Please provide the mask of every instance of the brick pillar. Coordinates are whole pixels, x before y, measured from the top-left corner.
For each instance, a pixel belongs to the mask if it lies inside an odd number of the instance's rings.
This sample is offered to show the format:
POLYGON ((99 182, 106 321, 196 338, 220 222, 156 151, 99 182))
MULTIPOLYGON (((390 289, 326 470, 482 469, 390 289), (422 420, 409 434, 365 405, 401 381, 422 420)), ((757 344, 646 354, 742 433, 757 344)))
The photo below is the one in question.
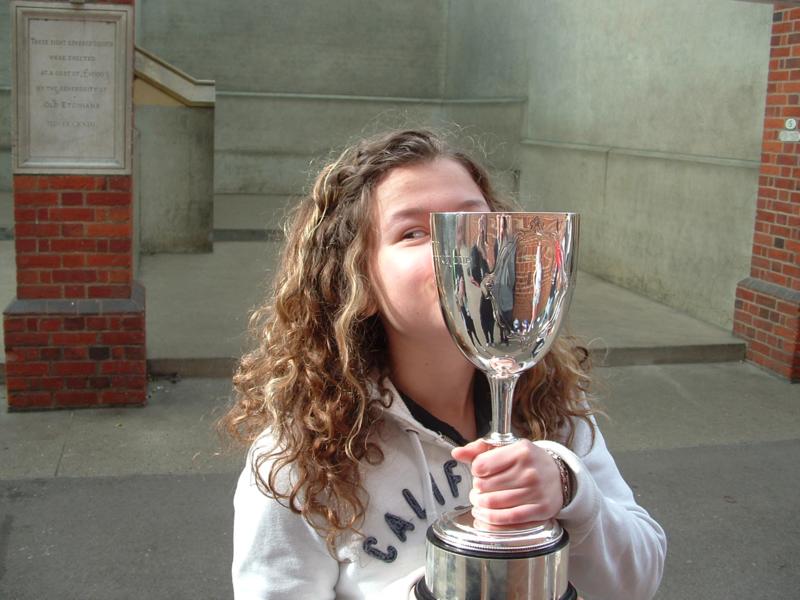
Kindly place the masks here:
POLYGON ((800 9, 776 5, 774 11, 765 120, 750 277, 739 282, 736 291, 734 333, 747 340, 747 358, 793 381, 800 381, 800 155, 800 124, 791 129, 787 128, 787 119, 800 119, 800 9))
POLYGON ((22 176, 13 177, 17 282, 17 297, 4 311, 4 330, 6 350, 6 374, 10 409, 75 407, 145 403, 146 391, 144 289, 132 280, 131 176, 22 176))
MULTIPOLYGON (((133 279, 132 175, 40 173, 13 175, 14 224, 17 276, 17 296, 3 312, 8 410, 137 405, 146 404, 145 300, 143 287, 133 279)), ((131 4, 125 0, 105 4, 131 4)))

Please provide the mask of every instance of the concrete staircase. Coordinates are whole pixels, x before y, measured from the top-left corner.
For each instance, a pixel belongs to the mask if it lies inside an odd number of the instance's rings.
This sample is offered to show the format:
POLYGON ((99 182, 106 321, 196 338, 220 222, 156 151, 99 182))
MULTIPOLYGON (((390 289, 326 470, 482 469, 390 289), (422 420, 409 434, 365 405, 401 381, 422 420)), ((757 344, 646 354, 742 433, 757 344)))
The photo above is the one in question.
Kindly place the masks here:
MULTIPOLYGON (((147 342, 150 373, 228 377, 236 360, 248 346, 246 334, 248 313, 267 296, 282 239, 281 224, 290 196, 248 195, 218 195, 215 204, 214 251, 206 254, 159 254, 140 257, 139 279, 145 287, 147 296, 147 342)), ((569 331, 583 339, 592 352, 595 364, 609 366, 740 361, 744 358, 745 345, 729 332, 695 319, 582 271, 579 278, 568 322, 569 331)), ((15 295, 14 239, 0 240, 0 303, 4 308, 15 295)), ((10 194, 0 194, 0 230, 10 231, 12 215, 10 194)))
MULTIPOLYGON (((246 332, 248 312, 260 303, 267 293, 281 242, 273 240, 216 242, 213 255, 160 255, 143 257, 141 279, 148 292, 148 354, 151 372, 203 376, 228 376, 234 359, 247 347, 246 332)), ((603 281, 587 273, 581 273, 568 324, 569 330, 583 339, 591 350, 596 364, 608 366, 739 361, 744 358, 745 344, 724 330, 698 321, 675 310, 603 281)))

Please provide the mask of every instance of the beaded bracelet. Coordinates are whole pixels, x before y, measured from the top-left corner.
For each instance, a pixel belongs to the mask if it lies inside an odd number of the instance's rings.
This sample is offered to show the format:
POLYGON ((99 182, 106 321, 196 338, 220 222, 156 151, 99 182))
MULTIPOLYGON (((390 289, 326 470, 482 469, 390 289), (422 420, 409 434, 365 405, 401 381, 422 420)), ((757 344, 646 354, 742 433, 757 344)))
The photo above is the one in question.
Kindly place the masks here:
POLYGON ((562 497, 563 499, 562 508, 566 507, 571 502, 571 483, 570 474, 566 465, 561 457, 556 453, 549 449, 544 449, 554 460, 559 470, 562 490, 562 497))

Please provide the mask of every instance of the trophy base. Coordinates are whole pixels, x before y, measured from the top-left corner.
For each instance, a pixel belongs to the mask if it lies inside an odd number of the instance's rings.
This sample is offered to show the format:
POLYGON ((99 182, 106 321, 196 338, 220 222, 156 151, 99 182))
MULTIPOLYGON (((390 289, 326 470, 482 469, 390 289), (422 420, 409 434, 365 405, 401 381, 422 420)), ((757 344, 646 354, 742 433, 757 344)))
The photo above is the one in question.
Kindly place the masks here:
POLYGON ((446 514, 429 527, 427 534, 425 577, 415 584, 416 597, 420 600, 572 600, 578 597, 568 580, 569 536, 555 520, 517 529, 490 527, 473 521, 469 507, 446 514))
MULTIPOLYGON (((414 586, 414 598, 417 600, 443 600, 437 598, 431 593, 426 584, 424 576, 418 580, 414 586)), ((567 591, 563 595, 558 598, 554 598, 553 600, 578 600, 579 598, 576 590, 572 585, 568 583, 567 591)), ((513 596, 490 596, 485 600, 498 600, 508 598, 516 598, 513 596)), ((519 600, 524 600, 520 598, 519 600)))

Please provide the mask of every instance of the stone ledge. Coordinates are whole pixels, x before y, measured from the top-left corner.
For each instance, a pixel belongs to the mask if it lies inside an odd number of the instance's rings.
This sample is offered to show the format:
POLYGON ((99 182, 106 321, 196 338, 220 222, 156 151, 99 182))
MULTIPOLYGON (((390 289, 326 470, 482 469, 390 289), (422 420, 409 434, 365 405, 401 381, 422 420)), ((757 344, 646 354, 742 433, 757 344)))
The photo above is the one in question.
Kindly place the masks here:
POLYGON ((176 379, 192 377, 209 377, 230 379, 235 372, 239 359, 232 357, 209 357, 207 358, 155 358, 147 360, 148 374, 151 379, 164 378, 176 379))
POLYGON ((595 367, 618 367, 669 364, 688 364, 734 362, 742 361, 745 357, 746 347, 745 342, 735 342, 731 343, 664 346, 600 348, 590 348, 591 359, 595 367))
POLYGON ((26 314, 57 314, 76 315, 89 314, 93 315, 127 313, 141 313, 145 311, 145 287, 135 280, 132 284, 132 295, 130 299, 76 299, 72 300, 64 299, 55 300, 51 299, 22 299, 14 298, 4 311, 5 315, 26 314))
POLYGON ((772 296, 796 304, 800 304, 800 291, 790 289, 780 285, 752 277, 748 277, 738 282, 738 286, 748 290, 754 291, 772 296))
POLYGON ((231 241, 242 242, 257 241, 280 242, 285 240, 284 232, 280 229, 270 228, 264 229, 213 229, 213 238, 215 242, 220 241, 231 241))

